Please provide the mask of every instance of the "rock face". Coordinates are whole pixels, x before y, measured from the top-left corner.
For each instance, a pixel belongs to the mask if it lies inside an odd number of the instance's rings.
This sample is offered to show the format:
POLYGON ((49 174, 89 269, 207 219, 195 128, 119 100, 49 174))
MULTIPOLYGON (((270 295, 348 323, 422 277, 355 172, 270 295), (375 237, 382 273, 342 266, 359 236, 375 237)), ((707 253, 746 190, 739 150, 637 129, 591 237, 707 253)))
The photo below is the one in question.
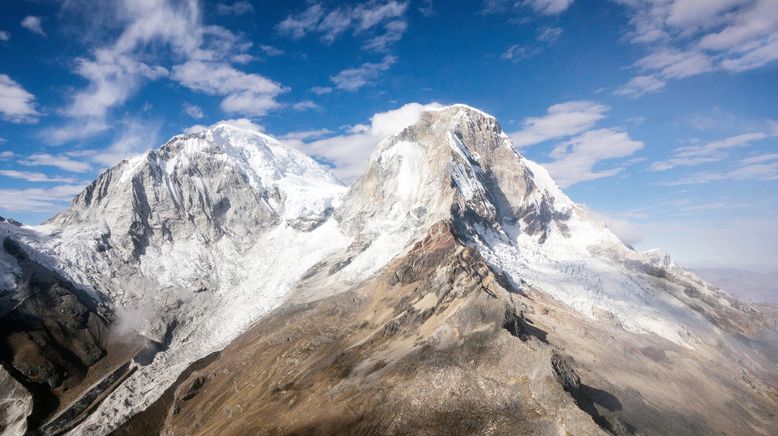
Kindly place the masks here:
POLYGON ((29 392, 4 369, 0 367, 0 433, 13 436, 21 436, 25 434, 27 430, 27 417, 31 415, 33 411, 33 399, 29 392))
POLYGON ((131 333, 119 335, 112 333, 110 327, 111 313, 90 295, 57 272, 49 269, 29 256, 25 249, 11 238, 4 237, 2 247, 2 254, 13 261, 16 274, 8 287, 2 288, 0 295, 0 359, 4 368, 2 372, 5 397, 1 399, 0 414, 6 421, 5 426, 8 433, 24 434, 27 429, 38 429, 57 412, 69 409, 74 416, 80 415, 79 408, 71 403, 94 388, 90 385, 108 373, 115 370, 114 366, 130 358, 144 346, 144 342, 131 333))
MULTIPOLYGON (((347 190, 318 163, 260 133, 224 125, 172 139, 161 148, 123 162, 99 177, 61 214, 39 228, 4 225, 9 238, 39 264, 89 295, 113 331, 136 332, 155 344, 126 364, 126 373, 100 372, 105 391, 90 391, 42 429, 68 429, 74 434, 107 434, 133 417, 120 431, 175 434, 444 434, 709 434, 768 434, 776 425, 775 339, 761 313, 725 295, 657 252, 636 253, 562 193, 545 170, 517 153, 495 118, 469 107, 457 105, 423 113, 417 123, 379 143, 363 175, 347 190), (93 398, 88 412, 81 412, 85 397, 93 398)), ((25 268, 16 257, 0 253, 1 281, 17 286, 25 268)))

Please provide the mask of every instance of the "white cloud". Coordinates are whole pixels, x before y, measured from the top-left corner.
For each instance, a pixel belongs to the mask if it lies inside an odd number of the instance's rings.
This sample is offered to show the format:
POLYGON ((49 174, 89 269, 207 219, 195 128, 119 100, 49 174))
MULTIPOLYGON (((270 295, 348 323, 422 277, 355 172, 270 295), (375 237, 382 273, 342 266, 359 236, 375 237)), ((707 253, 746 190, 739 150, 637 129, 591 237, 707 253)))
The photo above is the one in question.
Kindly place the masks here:
POLYGON ((195 119, 202 119, 204 116, 203 112, 201 108, 195 105, 188 103, 183 103, 183 109, 186 114, 195 119))
POLYGON ((305 100, 292 104, 292 108, 297 111, 302 111, 315 109, 319 109, 321 107, 314 102, 310 100, 305 100))
POLYGON ((208 126, 197 124, 184 129, 183 133, 189 134, 213 128, 220 124, 224 124, 248 130, 252 130, 258 132, 264 132, 264 127, 247 118, 238 118, 236 119, 227 119, 219 121, 208 126))
POLYGON ((113 166, 123 159, 137 155, 159 144, 160 140, 159 129, 160 125, 159 121, 147 122, 137 119, 126 119, 118 122, 120 132, 107 147, 98 149, 76 149, 58 154, 36 153, 18 161, 19 164, 26 166, 46 166, 59 168, 71 172, 84 173, 99 168, 104 168, 113 166))
POLYGON ((615 91, 615 94, 633 98, 638 98, 643 95, 649 93, 656 92, 665 87, 666 82, 663 80, 653 76, 636 76, 623 86, 615 91))
POLYGON ((516 12, 521 8, 529 8, 541 15, 557 15, 568 9, 574 0, 484 0, 482 6, 481 12, 485 14, 489 14, 509 12, 516 12))
MULTIPOLYGON (((615 0, 627 7, 633 29, 629 36, 633 43, 646 45, 648 54, 635 64, 643 76, 651 76, 656 83, 670 79, 680 79, 714 71, 742 72, 762 67, 778 59, 778 8, 774 0, 657 0, 649 1, 627 0, 615 0)), ((645 93, 625 91, 631 88, 628 83, 621 95, 637 97, 645 93)), ((646 91, 657 91, 660 87, 646 91)))
POLYGON ((253 13, 254 9, 253 5, 247 1, 243 0, 241 1, 237 1, 231 4, 224 3, 220 3, 216 5, 216 10, 217 14, 222 15, 229 15, 238 16, 246 14, 253 13))
POLYGON ((184 86, 196 91, 212 95, 224 96, 220 106, 226 112, 242 113, 247 115, 260 116, 265 115, 269 110, 279 107, 279 103, 275 101, 275 97, 286 90, 279 84, 257 74, 243 72, 238 70, 226 63, 216 62, 189 61, 185 63, 174 67, 172 77, 184 86))
POLYGON ((51 212, 60 209, 76 195, 86 187, 82 184, 66 184, 47 188, 9 189, 0 189, 0 197, 4 199, 0 207, 6 211, 21 212, 51 212))
POLYGON ((30 182, 50 182, 67 183, 71 184, 76 182, 76 179, 69 177, 52 177, 43 173, 13 170, 0 170, 0 176, 24 180, 30 182))
MULTIPOLYGON (((221 106, 224 111, 258 115, 280 106, 274 99, 281 91, 282 87, 256 73, 244 73, 229 63, 246 63, 254 58, 246 52, 252 47, 252 43, 220 26, 202 24, 198 1, 147 0, 142 2, 123 0, 106 10, 95 8, 91 2, 69 2, 78 5, 67 11, 94 17, 93 21, 110 30, 120 29, 118 36, 113 41, 93 50, 91 55, 77 60, 75 72, 89 81, 87 87, 76 92, 71 102, 62 112, 72 120, 66 124, 45 132, 44 138, 56 144, 92 135, 108 128, 111 124, 106 121, 109 110, 126 102, 147 81, 167 76, 170 66, 155 64, 175 60, 182 63, 173 68, 173 79, 196 91, 224 97, 221 106), (191 77, 195 70, 201 77, 191 77), (241 80, 245 82, 243 86, 237 84, 241 80), (226 79, 228 84, 218 84, 226 79)), ((229 4, 231 13, 239 10, 243 2, 229 4)))
POLYGON ((711 59, 703 53, 698 51, 683 51, 675 49, 663 49, 654 52, 637 61, 635 65, 645 71, 656 71, 661 77, 666 79, 679 78, 684 78, 711 71, 715 68, 711 59))
MULTIPOLYGON (((193 53, 198 50, 203 33, 198 29, 199 11, 196 4, 186 3, 175 5, 165 0, 152 0, 141 2, 123 0, 114 5, 113 16, 99 16, 90 21, 100 22, 107 21, 122 30, 116 39, 93 50, 91 56, 76 59, 75 73, 87 79, 89 85, 73 94, 70 104, 61 111, 71 119, 67 124, 45 131, 43 138, 53 143, 61 143, 93 135, 108 128, 106 116, 108 110, 123 103, 136 92, 146 80, 153 80, 167 75, 168 70, 161 66, 148 64, 150 57, 141 53, 153 42, 168 43, 177 53, 193 53)), ((67 11, 74 14, 93 15, 94 5, 76 3, 75 9, 67 11)))
POLYGON ((605 117, 608 107, 591 101, 572 101, 549 106, 546 116, 538 117, 529 117, 522 121, 523 129, 509 135, 515 146, 521 147, 539 143, 552 139, 571 136, 582 132, 594 126, 597 122, 605 117))
POLYGON ((400 40, 407 29, 408 25, 406 20, 396 20, 390 22, 385 25, 385 32, 370 39, 366 40, 363 46, 364 49, 374 51, 385 51, 392 45, 400 40))
POLYGON ((72 172, 80 173, 89 171, 91 167, 88 163, 82 160, 76 160, 66 154, 54 155, 46 153, 35 153, 17 162, 20 164, 26 166, 44 166, 60 168, 60 169, 72 172))
POLYGON ((194 133, 208 129, 208 126, 200 124, 195 124, 190 126, 183 129, 182 132, 185 134, 189 134, 194 133))
POLYGON ((42 27, 42 21, 40 17, 32 16, 27 16, 22 20, 21 25, 22 27, 34 33, 38 34, 42 36, 47 36, 42 27))
POLYGON ((318 129, 316 130, 300 131, 290 132, 280 137, 281 141, 302 141, 314 139, 333 134, 332 130, 326 129, 318 129))
POLYGON ((158 145, 160 141, 159 128, 159 123, 155 122, 149 123, 134 119, 121 121, 122 126, 120 135, 106 148, 97 150, 86 150, 81 153, 91 162, 103 168, 115 166, 121 160, 132 157, 158 145))
POLYGON ((431 16, 435 14, 435 10, 433 2, 433 0, 421 0, 421 3, 417 8, 420 13, 425 16, 431 16))
POLYGON ((614 176, 623 171, 625 167, 621 166, 605 170, 595 170, 595 166, 602 161, 630 156, 645 146, 642 142, 631 139, 627 133, 617 129, 609 128, 588 131, 570 140, 555 147, 550 154, 552 162, 542 164, 548 169, 560 187, 565 188, 580 182, 614 176))
POLYGON ((244 129, 257 131, 258 132, 264 132, 264 127, 258 124, 251 120, 244 118, 239 118, 237 119, 231 119, 223 120, 213 124, 212 127, 219 124, 225 124, 244 129))
POLYGON ((363 47, 368 50, 381 51, 386 49, 390 45, 400 40, 407 28, 407 21, 405 17, 409 2, 371 0, 365 3, 352 6, 340 6, 329 10, 320 3, 315 3, 300 13, 288 16, 275 27, 278 32, 293 39, 299 39, 309 34, 317 34, 323 43, 329 44, 350 30, 354 36, 367 36, 363 47))
POLYGON ((550 27, 541 27, 538 32, 537 41, 541 44, 529 45, 522 45, 514 44, 510 46, 500 56, 501 59, 517 63, 523 60, 529 59, 541 53, 546 47, 551 45, 557 41, 563 32, 562 28, 550 27))
POLYGON ((347 91, 355 91, 367 85, 370 85, 375 80, 384 72, 388 70, 396 61, 395 56, 385 56, 383 60, 379 63, 366 63, 358 67, 344 70, 331 77, 331 80, 335 85, 339 89, 347 91))
POLYGON ((501 59, 513 62, 515 63, 519 61, 528 59, 533 57, 540 53, 542 49, 535 47, 529 46, 511 45, 507 50, 500 55, 501 59))
POLYGON ((778 153, 764 153, 766 154, 761 154, 748 157, 741 160, 740 162, 745 165, 753 164, 762 163, 774 160, 778 160, 778 153))
POLYGON ((284 51, 273 46, 264 44, 259 46, 260 49, 265 55, 270 56, 279 56, 284 54, 284 51))
POLYGON ((711 142, 701 146, 692 146, 679 148, 677 151, 680 156, 693 156, 708 155, 720 150, 746 146, 752 142, 764 139, 768 137, 767 134, 760 132, 755 132, 753 133, 748 133, 735 136, 716 141, 711 142))
POLYGON ((0 73, 0 115, 4 120, 17 123, 32 122, 36 122, 40 114, 36 111, 34 102, 35 97, 7 75, 0 73))
POLYGON ((329 133, 323 131, 291 132, 283 137, 285 142, 312 156, 328 161, 334 165, 333 172, 342 179, 348 182, 356 178, 362 173, 371 153, 379 142, 387 136, 397 133, 406 127, 415 124, 423 111, 443 107, 437 103, 424 104, 414 103, 409 103, 397 109, 374 114, 371 118, 369 124, 358 124, 351 127, 346 134, 318 139, 314 139, 329 133))
POLYGON ((547 43, 551 43, 555 42, 559 39, 563 32, 562 28, 552 27, 546 27, 541 29, 537 37, 538 41, 547 43))
POLYGON ((331 87, 327 87, 315 86, 317 87, 313 87, 309 90, 316 95, 324 95, 329 94, 333 92, 333 88, 331 87))
POLYGON ((99 48, 95 53, 94 58, 90 59, 82 58, 77 60, 77 66, 75 72, 89 81, 90 85, 87 89, 76 93, 70 105, 65 111, 68 116, 101 119, 109 108, 123 102, 138 89, 143 78, 151 80, 166 76, 169 72, 162 66, 150 66, 137 60, 130 56, 99 48))
POLYGON ((660 183, 661 185, 674 186, 701 184, 723 181, 744 181, 749 180, 772 181, 778 180, 778 162, 768 159, 762 161, 742 163, 738 166, 728 170, 718 171, 699 172, 670 181, 660 183))
POLYGON ((524 0, 524 3, 540 14, 545 15, 555 15, 565 11, 573 2, 573 0, 524 0))
POLYGON ((11 35, 10 32, 6 31, 0 31, 0 42, 2 42, 10 40, 11 35))
POLYGON ((732 148, 749 146, 752 142, 763 140, 769 136, 761 132, 753 132, 730 137, 700 145, 681 147, 676 149, 673 157, 667 160, 655 162, 649 167, 654 171, 662 171, 681 166, 694 166, 706 163, 717 162, 725 159, 730 155, 726 152, 732 148))

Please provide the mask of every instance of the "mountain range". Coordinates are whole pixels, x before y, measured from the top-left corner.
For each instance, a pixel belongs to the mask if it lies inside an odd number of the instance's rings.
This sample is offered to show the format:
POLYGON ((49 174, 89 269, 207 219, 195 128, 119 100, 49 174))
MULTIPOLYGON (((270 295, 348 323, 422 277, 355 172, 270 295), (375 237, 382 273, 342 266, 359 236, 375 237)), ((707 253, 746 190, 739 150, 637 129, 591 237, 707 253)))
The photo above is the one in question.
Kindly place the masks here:
POLYGON ((736 299, 680 266, 663 250, 640 252, 626 245, 584 207, 567 198, 543 167, 521 156, 494 117, 462 104, 423 112, 416 123, 378 143, 362 175, 347 187, 319 162, 265 134, 226 122, 173 138, 160 147, 121 162, 98 177, 61 212, 40 226, 26 226, 4 217, 0 222, 0 360, 0 428, 8 434, 495 434, 773 434, 778 426, 778 338, 774 313, 736 299))

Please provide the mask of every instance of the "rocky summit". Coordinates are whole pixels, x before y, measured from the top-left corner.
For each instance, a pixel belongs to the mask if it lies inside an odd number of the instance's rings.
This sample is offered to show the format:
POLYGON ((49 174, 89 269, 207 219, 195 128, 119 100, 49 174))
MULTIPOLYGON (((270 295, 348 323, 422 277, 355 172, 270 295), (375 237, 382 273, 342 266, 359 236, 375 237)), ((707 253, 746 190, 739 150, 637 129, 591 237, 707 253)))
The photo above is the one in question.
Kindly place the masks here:
POLYGON ((159 148, 121 162, 98 177, 64 211, 38 227, 0 220, 0 359, 0 429, 7 434, 133 435, 138 434, 517 434, 560 435, 774 434, 778 424, 778 337, 774 315, 735 299, 678 265, 663 251, 638 252, 624 244, 585 208, 568 199, 544 168, 520 155, 494 117, 462 104, 422 113, 417 122, 378 143, 363 174, 348 188, 316 161, 262 133, 224 123, 173 138, 159 148))

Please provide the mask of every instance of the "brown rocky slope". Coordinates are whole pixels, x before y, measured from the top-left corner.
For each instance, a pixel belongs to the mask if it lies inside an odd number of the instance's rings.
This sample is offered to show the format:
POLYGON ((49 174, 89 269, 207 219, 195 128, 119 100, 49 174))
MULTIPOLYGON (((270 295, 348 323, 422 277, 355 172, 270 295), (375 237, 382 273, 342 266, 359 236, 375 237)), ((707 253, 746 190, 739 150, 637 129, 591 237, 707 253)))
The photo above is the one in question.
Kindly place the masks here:
POLYGON ((705 357, 656 337, 638 336, 612 326, 588 321, 540 292, 517 293, 492 273, 475 250, 462 246, 450 225, 439 223, 411 251, 358 288, 314 303, 285 305, 261 321, 222 352, 216 362, 194 373, 178 387, 164 426, 164 434, 672 434, 770 434, 776 423, 775 408, 778 402, 775 390, 737 369, 722 355, 714 365, 705 357))

